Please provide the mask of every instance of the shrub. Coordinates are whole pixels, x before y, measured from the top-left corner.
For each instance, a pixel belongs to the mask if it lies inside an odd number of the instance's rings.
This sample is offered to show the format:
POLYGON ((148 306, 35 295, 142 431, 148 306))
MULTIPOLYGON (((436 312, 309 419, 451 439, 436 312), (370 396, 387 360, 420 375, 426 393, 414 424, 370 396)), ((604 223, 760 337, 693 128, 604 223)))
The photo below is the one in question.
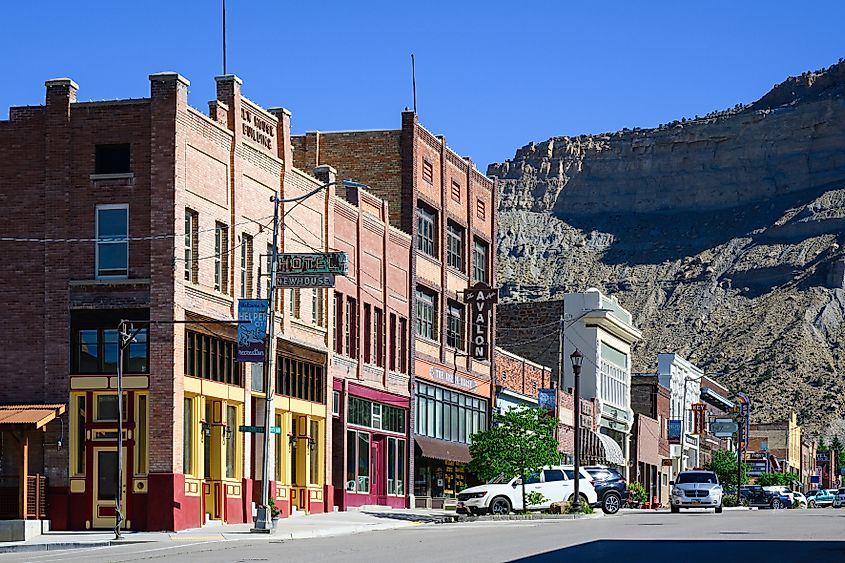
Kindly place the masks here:
POLYGON ((545 503, 548 499, 539 491, 534 491, 526 493, 526 502, 527 506, 538 505, 545 503))
POLYGON ((737 496, 733 494, 723 495, 722 502, 723 506, 728 507, 737 507, 737 496))
POLYGON ((648 495, 644 487, 641 483, 637 482, 632 482, 628 484, 628 491, 630 495, 631 500, 637 503, 642 504, 648 501, 648 495))

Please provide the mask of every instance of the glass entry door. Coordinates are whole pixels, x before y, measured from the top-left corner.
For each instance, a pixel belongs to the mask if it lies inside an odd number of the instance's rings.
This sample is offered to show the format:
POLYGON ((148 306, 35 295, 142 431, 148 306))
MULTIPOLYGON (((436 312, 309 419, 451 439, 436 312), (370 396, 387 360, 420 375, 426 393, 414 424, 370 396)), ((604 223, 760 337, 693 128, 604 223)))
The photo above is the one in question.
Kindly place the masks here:
MULTIPOLYGON (((104 447, 102 448, 94 448, 94 470, 93 481, 94 487, 92 528, 114 528, 117 493, 117 469, 118 457, 116 447, 104 447)), ((123 448, 123 481, 121 489, 121 494, 124 522, 129 519, 126 508, 126 484, 127 480, 126 467, 126 448, 123 448)))

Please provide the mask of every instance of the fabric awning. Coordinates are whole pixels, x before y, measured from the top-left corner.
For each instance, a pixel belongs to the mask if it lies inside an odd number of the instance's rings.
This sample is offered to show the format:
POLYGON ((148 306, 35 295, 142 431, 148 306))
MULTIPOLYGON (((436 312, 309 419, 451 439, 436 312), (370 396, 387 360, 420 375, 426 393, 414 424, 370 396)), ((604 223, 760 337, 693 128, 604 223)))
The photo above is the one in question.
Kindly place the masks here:
POLYGON ((35 429, 40 428, 65 412, 66 405, 62 404, 32 404, 30 405, 0 405, 0 429, 10 426, 17 427, 31 427, 35 429))
POLYGON ((441 460, 449 460, 464 463, 468 463, 472 459, 467 444, 452 442, 428 437, 416 436, 413 438, 420 449, 423 457, 441 460))
POLYGON ((609 436, 601 433, 596 433, 596 434, 604 449, 605 458, 610 464, 624 466, 625 464, 625 458, 621 448, 615 440, 609 436))

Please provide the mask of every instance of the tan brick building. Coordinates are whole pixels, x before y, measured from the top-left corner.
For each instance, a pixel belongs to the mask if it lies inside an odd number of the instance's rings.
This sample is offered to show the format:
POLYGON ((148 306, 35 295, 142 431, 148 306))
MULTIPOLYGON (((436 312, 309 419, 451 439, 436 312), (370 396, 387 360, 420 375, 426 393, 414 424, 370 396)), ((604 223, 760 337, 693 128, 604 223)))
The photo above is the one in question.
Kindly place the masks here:
MULTIPOLYGON (((30 472, 47 474, 48 517, 57 530, 112 527, 117 487, 117 329, 120 319, 135 321, 140 331, 124 357, 125 526, 137 529, 184 529, 212 520, 249 522, 259 493, 261 435, 238 431, 263 416, 261 371, 235 361, 237 304, 241 298, 267 298, 265 257, 272 235, 273 193, 288 199, 314 190, 321 182, 293 168, 289 113, 282 109, 266 111, 241 95, 241 81, 235 76, 217 77, 217 95, 206 115, 188 106, 188 80, 173 72, 150 75, 150 97, 102 102, 77 102, 77 85, 68 79, 48 80, 45 106, 11 108, 9 121, 0 122, 0 181, 6 219, 0 248, 16 265, 0 274, 8 321, 0 330, 13 353, 0 356, 8 381, 0 395, 0 403, 43 403, 67 405, 66 414, 32 437, 30 472)), ((274 421, 283 431, 274 437, 271 491, 284 514, 295 508, 318 512, 333 505, 328 445, 331 438, 327 400, 331 393, 331 290, 289 290, 277 293, 278 354, 274 421)), ((299 205, 287 203, 280 244, 286 251, 328 250, 333 243, 333 191, 324 190, 299 205)), ((2 475, 15 475, 18 452, 4 439, 2 475)))

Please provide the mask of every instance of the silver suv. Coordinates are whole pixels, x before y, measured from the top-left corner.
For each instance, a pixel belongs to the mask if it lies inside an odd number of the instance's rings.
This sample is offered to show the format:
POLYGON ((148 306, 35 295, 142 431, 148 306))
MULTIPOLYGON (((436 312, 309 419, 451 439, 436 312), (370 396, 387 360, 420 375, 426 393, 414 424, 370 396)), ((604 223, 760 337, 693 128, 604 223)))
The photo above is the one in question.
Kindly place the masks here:
POLYGON ((722 503, 723 491, 715 472, 698 470, 699 471, 684 471, 678 474, 675 481, 671 481, 671 513, 678 513, 681 508, 714 508, 717 514, 722 512, 722 503))

